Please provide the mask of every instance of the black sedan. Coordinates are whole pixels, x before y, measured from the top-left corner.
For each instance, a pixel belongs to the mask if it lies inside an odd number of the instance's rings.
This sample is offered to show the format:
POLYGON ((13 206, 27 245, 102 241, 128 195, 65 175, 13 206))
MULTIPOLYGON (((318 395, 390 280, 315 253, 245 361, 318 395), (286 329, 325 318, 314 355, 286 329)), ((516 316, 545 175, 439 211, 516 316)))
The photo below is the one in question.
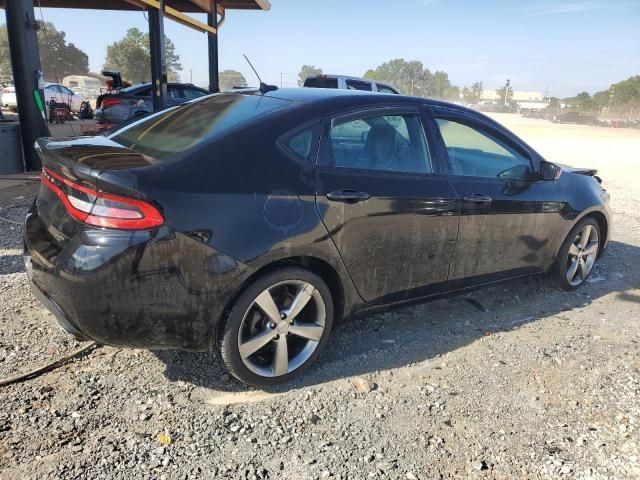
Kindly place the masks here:
POLYGON ((608 243, 610 228, 609 196, 592 170, 563 167, 547 162, 526 143, 486 116, 459 106, 417 98, 327 89, 283 89, 268 92, 248 91, 212 95, 144 118, 105 137, 38 140, 37 147, 43 163, 42 187, 25 221, 26 268, 37 296, 57 317, 63 329, 78 337, 118 346, 219 351, 230 372, 244 382, 261 387, 287 381, 307 368, 319 355, 337 321, 354 314, 525 275, 544 274, 559 288, 571 291, 583 284, 608 243))
MULTIPOLYGON (((115 92, 102 95, 97 98, 94 116, 97 123, 106 124, 119 124, 129 120, 145 116, 154 111, 153 107, 151 83, 145 83, 124 88, 115 92)), ((171 107, 188 101, 208 95, 209 91, 190 84, 170 83, 167 86, 167 106, 171 107)))

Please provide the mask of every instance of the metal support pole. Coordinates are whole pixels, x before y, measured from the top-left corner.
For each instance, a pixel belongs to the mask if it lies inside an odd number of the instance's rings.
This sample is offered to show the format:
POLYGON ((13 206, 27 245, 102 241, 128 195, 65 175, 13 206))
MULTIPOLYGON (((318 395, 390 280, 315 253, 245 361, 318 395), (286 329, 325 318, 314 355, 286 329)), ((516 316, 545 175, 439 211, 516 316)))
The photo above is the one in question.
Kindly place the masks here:
POLYGON ((208 34, 208 45, 209 67, 209 92, 216 93, 220 91, 219 86, 219 74, 218 51, 218 43, 217 32, 218 26, 217 1, 215 0, 211 0, 211 11, 207 15, 207 25, 216 29, 216 34, 208 34))
POLYGON ((152 8, 148 10, 149 18, 149 32, 150 52, 151 72, 152 94, 154 111, 158 111, 166 108, 167 103, 167 71, 165 49, 164 20, 164 0, 160 0, 158 9, 152 8))
POLYGON ((47 123, 38 105, 44 105, 44 95, 38 84, 41 68, 37 36, 38 25, 35 20, 33 0, 12 0, 5 3, 5 10, 12 67, 17 99, 22 141, 25 160, 26 171, 41 169, 41 162, 34 148, 36 138, 50 136, 47 123), (39 103, 35 97, 39 95, 39 103))

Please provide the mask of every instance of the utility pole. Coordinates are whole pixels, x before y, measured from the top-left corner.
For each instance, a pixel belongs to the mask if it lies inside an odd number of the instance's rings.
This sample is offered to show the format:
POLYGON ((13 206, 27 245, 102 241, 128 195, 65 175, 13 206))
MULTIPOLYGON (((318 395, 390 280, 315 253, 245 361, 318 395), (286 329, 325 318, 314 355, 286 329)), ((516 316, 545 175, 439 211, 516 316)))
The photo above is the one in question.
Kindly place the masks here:
POLYGON ((210 11, 207 15, 207 25, 216 29, 216 34, 208 34, 208 48, 209 70, 209 91, 213 93, 217 93, 220 91, 219 86, 219 70, 218 47, 218 25, 217 0, 211 0, 210 7, 210 11))
POLYGON ((506 82, 505 88, 504 103, 504 107, 507 107, 507 100, 509 92, 510 86, 510 79, 507 79, 506 82))
POLYGON ((188 70, 190 71, 190 83, 192 84, 193 82, 192 69, 188 70))
POLYGON ((154 111, 160 111, 167 107, 167 71, 165 47, 164 22, 164 0, 160 0, 157 8, 150 8, 148 12, 149 18, 149 33, 152 86, 152 98, 154 111))
POLYGON ((280 72, 280 88, 283 88, 283 72, 280 72))

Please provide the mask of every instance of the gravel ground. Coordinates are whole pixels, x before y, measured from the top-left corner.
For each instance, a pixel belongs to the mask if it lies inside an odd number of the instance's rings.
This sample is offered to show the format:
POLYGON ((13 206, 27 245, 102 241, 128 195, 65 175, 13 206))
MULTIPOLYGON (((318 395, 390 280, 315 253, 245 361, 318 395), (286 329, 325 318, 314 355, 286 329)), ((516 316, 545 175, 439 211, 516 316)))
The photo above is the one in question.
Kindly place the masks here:
MULTIPOLYGON (((252 391, 226 376, 220 362, 204 354, 131 350, 101 347, 67 365, 29 381, 0 388, 0 479, 93 478, 367 479, 504 478, 640 478, 640 203, 638 162, 640 132, 578 126, 554 126, 546 122, 510 116, 496 116, 552 160, 599 168, 614 199, 615 223, 609 254, 597 265, 588 285, 574 293, 557 292, 532 278, 349 322, 338 328, 326 353, 299 383, 271 392, 252 391)), ((0 220, 0 379, 39 366, 82 346, 57 330, 54 318, 41 307, 29 291, 21 257, 21 228, 0 220)), ((0 217, 21 220, 36 186, 0 190, 0 217)))

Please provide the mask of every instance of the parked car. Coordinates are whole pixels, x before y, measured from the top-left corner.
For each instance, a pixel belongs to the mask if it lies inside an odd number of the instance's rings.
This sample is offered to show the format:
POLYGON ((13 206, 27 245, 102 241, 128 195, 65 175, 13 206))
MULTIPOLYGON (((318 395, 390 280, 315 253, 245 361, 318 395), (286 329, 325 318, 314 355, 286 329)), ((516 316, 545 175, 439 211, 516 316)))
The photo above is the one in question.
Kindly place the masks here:
MULTIPOLYGON (((65 86, 55 83, 45 83, 43 91, 46 105, 50 105, 52 101, 58 103, 68 105, 71 111, 76 114, 87 111, 87 107, 91 110, 90 104, 84 96, 77 94, 65 86)), ((17 112, 18 108, 18 103, 15 89, 15 85, 9 85, 3 88, 2 101, 3 106, 7 107, 13 112, 17 112)))
POLYGON ((43 162, 42 186, 25 222, 26 267, 36 294, 69 333, 106 344, 157 349, 218 350, 229 371, 241 381, 260 387, 290 380, 311 365, 328 342, 333 327, 345 317, 525 275, 545 274, 556 287, 572 291, 584 283, 609 241, 610 221, 609 196, 595 170, 571 168, 550 163, 517 136, 483 114, 460 106, 424 99, 339 90, 282 89, 265 93, 246 91, 213 95, 143 118, 106 136, 37 140, 37 150, 43 162))
POLYGON ((555 115, 551 118, 553 123, 564 123, 577 124, 599 126, 603 124, 595 116, 583 115, 576 111, 572 111, 555 115))
POLYGON ((372 91, 381 93, 396 94, 400 93, 390 85, 377 81, 372 81, 357 77, 353 77, 341 75, 323 75, 309 76, 304 82, 303 87, 314 88, 344 89, 353 90, 372 91))
POLYGON ((0 107, 4 107, 5 106, 3 102, 3 96, 5 88, 7 88, 13 84, 9 82, 0 82, 0 107))
MULTIPOLYGON (((131 119, 147 115, 153 111, 153 105, 151 83, 144 83, 120 89, 108 94, 100 95, 97 100, 96 110, 94 114, 96 122, 107 124, 119 124, 131 119)), ((191 84, 169 83, 167 87, 167 106, 171 107, 209 94, 209 91, 191 84)))

